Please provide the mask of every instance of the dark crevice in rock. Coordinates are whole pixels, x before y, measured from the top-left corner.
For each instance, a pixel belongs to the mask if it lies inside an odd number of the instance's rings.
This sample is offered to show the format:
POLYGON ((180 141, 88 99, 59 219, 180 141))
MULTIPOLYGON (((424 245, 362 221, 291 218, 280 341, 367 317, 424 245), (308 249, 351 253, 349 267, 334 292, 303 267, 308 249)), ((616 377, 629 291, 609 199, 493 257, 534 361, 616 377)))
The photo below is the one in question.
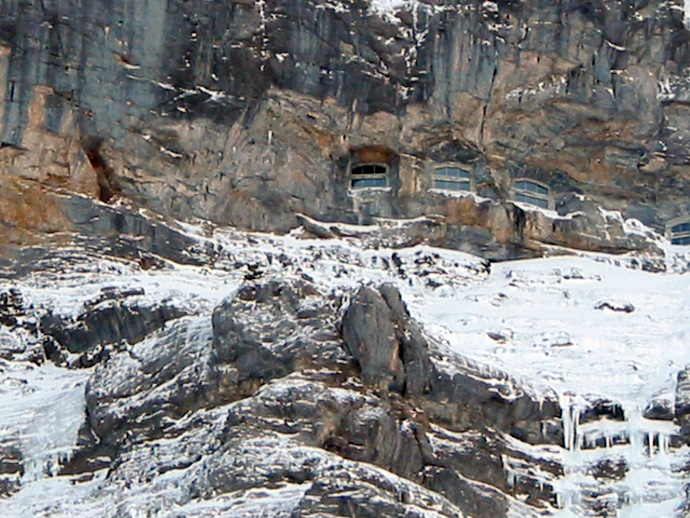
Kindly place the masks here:
POLYGON ((82 140, 82 148, 91 166, 96 174, 99 191, 98 194, 98 199, 104 203, 108 203, 117 195, 121 192, 118 179, 114 170, 108 163, 101 150, 104 139, 100 137, 84 137, 82 140))
POLYGON ((524 233, 527 220, 524 210, 517 206, 513 204, 513 225, 514 231, 516 236, 521 239, 524 237, 524 233))

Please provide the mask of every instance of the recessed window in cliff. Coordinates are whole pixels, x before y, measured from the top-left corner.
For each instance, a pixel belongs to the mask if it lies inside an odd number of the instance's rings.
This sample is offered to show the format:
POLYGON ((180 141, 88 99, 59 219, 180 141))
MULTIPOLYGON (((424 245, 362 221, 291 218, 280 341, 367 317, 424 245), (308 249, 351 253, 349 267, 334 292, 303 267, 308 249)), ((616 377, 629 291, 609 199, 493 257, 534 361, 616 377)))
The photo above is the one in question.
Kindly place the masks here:
POLYGON ((388 187, 388 167, 381 164, 359 164, 351 168, 351 177, 350 186, 352 189, 375 188, 383 188, 388 187))
POLYGON ((550 201, 549 188, 540 183, 533 180, 525 179, 519 179, 514 182, 514 200, 520 202, 528 203, 543 208, 549 208, 550 201))
POLYGON ((669 225, 670 230, 668 233, 672 244, 677 245, 690 245, 690 217, 685 217, 687 218, 678 219, 671 221, 669 225))
POLYGON ((435 169, 433 176, 433 188, 452 191, 471 191, 470 173, 468 170, 455 166, 442 166, 435 169))

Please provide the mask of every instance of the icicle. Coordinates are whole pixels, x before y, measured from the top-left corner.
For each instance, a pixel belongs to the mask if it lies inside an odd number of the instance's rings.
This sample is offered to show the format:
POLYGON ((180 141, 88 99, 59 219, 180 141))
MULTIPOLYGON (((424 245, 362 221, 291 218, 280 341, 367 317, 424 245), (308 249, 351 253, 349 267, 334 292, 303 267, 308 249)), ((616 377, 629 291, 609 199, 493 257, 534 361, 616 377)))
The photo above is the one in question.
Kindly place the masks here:
POLYGON ((502 462, 506 477, 506 482, 509 488, 515 488, 518 482, 519 474, 513 468, 510 464, 509 458, 505 455, 502 455, 502 462))
POLYGON ((632 459, 641 459, 644 455, 644 441, 642 437, 640 432, 632 428, 629 432, 631 455, 632 459))
POLYGON ((659 436, 658 447, 659 445, 659 455, 666 458, 668 454, 669 440, 669 435, 665 433, 660 433, 659 436))
POLYGON ((562 419, 564 438, 564 446, 569 451, 576 451, 576 446, 579 446, 578 439, 578 428, 580 416, 580 410, 568 400, 566 400, 567 406, 563 410, 562 419))

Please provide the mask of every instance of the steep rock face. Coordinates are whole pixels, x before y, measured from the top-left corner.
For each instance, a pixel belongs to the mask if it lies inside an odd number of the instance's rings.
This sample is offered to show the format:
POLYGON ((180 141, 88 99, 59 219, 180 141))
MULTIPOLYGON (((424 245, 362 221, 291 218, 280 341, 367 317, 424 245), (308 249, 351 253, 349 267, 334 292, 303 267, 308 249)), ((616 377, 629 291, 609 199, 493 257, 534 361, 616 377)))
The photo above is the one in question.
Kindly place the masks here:
MULTIPOLYGON (((443 216, 458 237, 447 242, 487 240, 474 234, 479 227, 504 247, 498 256, 511 255, 510 246, 536 248, 545 243, 592 249, 628 250, 647 246, 628 237, 619 225, 590 210, 571 220, 529 212, 526 225, 522 210, 504 201, 514 196, 511 179, 527 176, 550 187, 554 206, 573 193, 585 196, 589 208, 601 204, 661 229, 665 220, 686 211, 688 127, 683 123, 688 45, 679 2, 501 2, 409 1, 392 11, 379 2, 259 1, 207 2, 126 2, 114 7, 100 0, 33 3, 9 0, 0 2, 0 87, 3 93, 1 166, 4 173, 86 193, 107 202, 122 195, 159 212, 266 230, 286 230, 296 225, 295 213, 302 212, 321 219, 366 222, 378 217, 443 216), (473 190, 494 201, 483 202, 430 191, 434 165, 458 162, 470 171, 473 190), (389 190, 349 192, 351 164, 374 161, 389 166, 389 190)), ((65 228, 66 221, 43 222, 35 216, 23 224, 31 230, 65 228)), ((0 212, 5 227, 15 226, 19 216, 10 209, 0 212)))

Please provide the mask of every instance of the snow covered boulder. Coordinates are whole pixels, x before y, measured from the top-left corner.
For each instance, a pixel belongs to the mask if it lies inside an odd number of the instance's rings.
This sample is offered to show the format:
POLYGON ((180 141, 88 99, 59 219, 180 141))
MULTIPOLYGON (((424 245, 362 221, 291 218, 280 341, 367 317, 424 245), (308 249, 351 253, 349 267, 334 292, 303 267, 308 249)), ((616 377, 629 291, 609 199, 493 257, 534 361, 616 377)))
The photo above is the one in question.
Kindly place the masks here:
POLYGON ((643 412, 643 417, 647 419, 667 421, 673 420, 674 414, 673 402, 670 400, 662 397, 658 397, 650 400, 647 404, 643 412))
POLYGON ((123 341, 133 345, 164 326, 166 322, 176 319, 184 315, 185 311, 171 303, 153 303, 147 299, 144 289, 126 290, 107 288, 102 289, 100 295, 93 300, 86 301, 77 315, 63 315, 50 311, 41 318, 40 329, 44 334, 54 339, 62 349, 74 353, 91 352, 99 346, 111 345, 123 341))

